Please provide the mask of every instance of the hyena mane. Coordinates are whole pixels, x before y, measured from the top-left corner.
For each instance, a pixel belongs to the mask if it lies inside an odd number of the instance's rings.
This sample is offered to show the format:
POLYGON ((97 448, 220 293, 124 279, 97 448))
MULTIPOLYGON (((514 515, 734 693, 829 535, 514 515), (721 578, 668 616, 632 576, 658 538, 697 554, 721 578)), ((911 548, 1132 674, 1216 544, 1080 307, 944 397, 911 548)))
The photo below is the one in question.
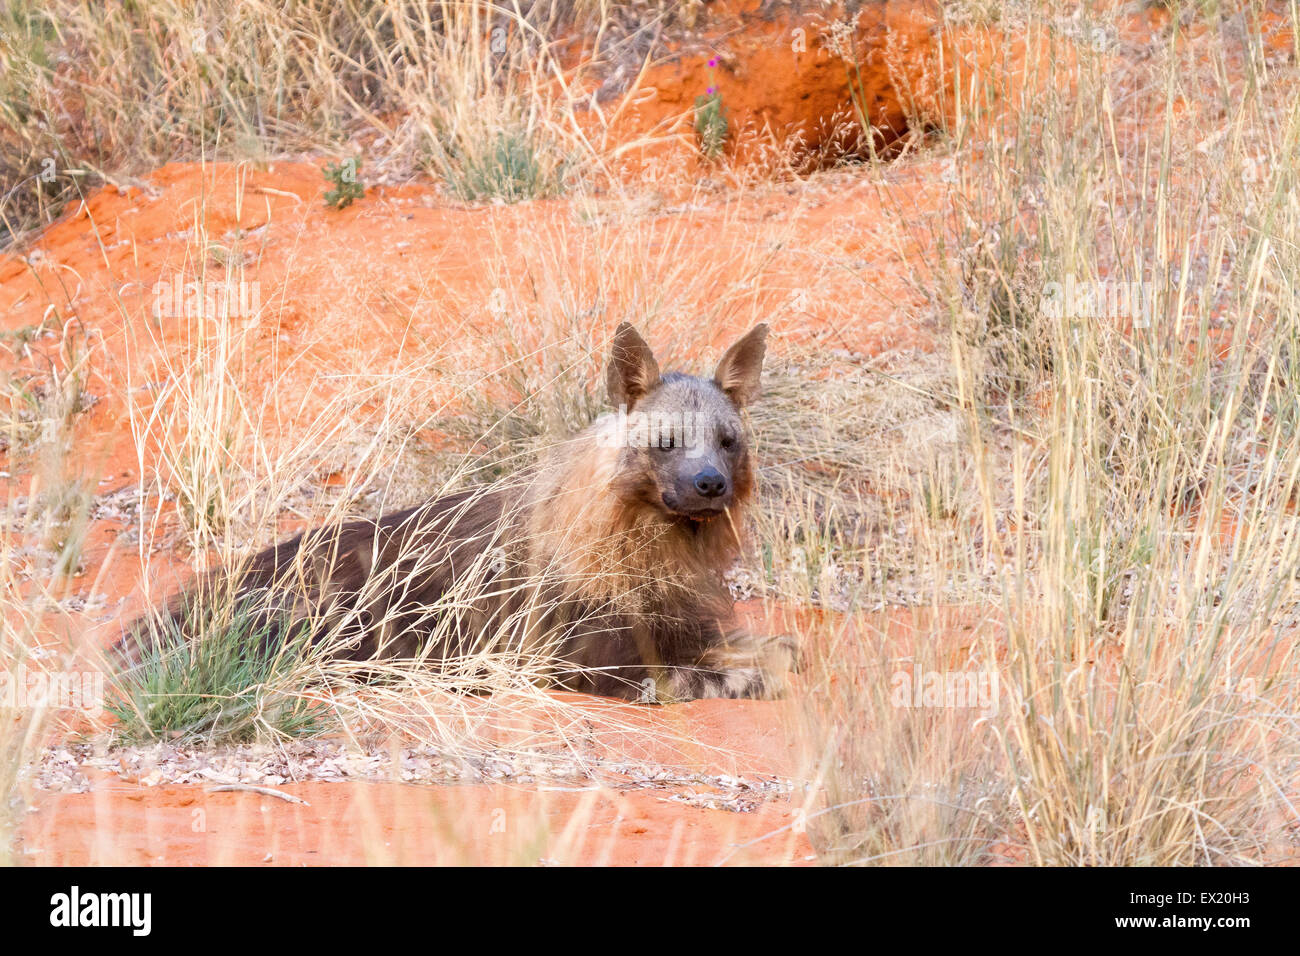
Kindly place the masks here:
MULTIPOLYGON (((740 555, 743 510, 753 496, 754 470, 740 411, 757 396, 766 327, 760 325, 730 348, 711 380, 673 373, 661 376, 650 349, 629 324, 617 329, 607 379, 611 399, 620 409, 549 452, 537 465, 485 488, 439 496, 405 512, 308 531, 256 555, 241 568, 209 576, 169 605, 170 633, 183 633, 197 605, 211 602, 224 581, 229 599, 254 606, 266 641, 305 631, 328 655, 356 661, 414 658, 449 668, 495 653, 543 663, 550 682, 569 689, 646 701, 714 696, 768 696, 779 692, 793 652, 789 638, 758 638, 740 627, 723 573, 740 555), (647 427, 628 429, 632 418, 647 427)), ((126 664, 137 664, 159 630, 156 616, 131 626, 118 649, 126 664)))

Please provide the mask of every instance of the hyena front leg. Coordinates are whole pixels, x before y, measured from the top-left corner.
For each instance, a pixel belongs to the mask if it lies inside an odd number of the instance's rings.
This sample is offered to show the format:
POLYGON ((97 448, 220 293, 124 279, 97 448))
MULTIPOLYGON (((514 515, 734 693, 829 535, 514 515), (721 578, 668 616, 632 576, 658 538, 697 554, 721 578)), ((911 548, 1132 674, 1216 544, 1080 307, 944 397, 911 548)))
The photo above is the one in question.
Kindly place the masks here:
POLYGON ((738 628, 721 633, 718 642, 709 647, 692 666, 672 667, 665 692, 671 699, 684 700, 704 698, 744 698, 769 699, 782 696, 788 688, 788 675, 798 667, 798 639, 793 635, 760 636, 738 628))

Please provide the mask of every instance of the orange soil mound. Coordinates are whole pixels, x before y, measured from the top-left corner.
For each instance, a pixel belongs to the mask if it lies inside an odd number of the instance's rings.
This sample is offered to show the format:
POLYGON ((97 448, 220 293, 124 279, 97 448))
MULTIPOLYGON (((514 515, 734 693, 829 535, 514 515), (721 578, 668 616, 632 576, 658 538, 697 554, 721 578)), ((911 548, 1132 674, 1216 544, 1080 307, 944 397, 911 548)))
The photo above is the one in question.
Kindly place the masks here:
MULTIPOLYGON (((715 89, 721 97, 730 128, 730 153, 743 162, 758 159, 765 148, 798 142, 808 152, 830 147, 838 125, 854 122, 861 113, 876 130, 882 147, 905 132, 918 95, 928 96, 939 13, 937 3, 895 3, 869 6, 849 16, 835 6, 779 16, 756 0, 713 5, 698 36, 643 72, 627 106, 627 134, 678 134, 687 138, 696 97, 715 89), (844 54, 856 53, 857 63, 851 63, 844 54)), ((837 152, 853 152, 859 138, 850 134, 837 152)))
POLYGON ((908 132, 955 125, 959 117, 988 112, 989 120, 1020 99, 1024 84, 1066 79, 1070 58, 1063 44, 1050 45, 1042 28, 1011 35, 985 23, 947 24, 940 2, 919 0, 860 5, 850 10, 842 3, 775 6, 762 0, 727 0, 709 5, 696 30, 669 44, 666 56, 647 65, 620 104, 611 107, 610 138, 622 144, 637 172, 661 162, 688 164, 702 174, 716 169, 700 156, 694 124, 697 97, 717 92, 729 126, 725 152, 740 167, 814 168, 850 156, 869 155, 864 125, 872 129, 871 146, 887 155, 908 132), (1031 49, 1037 58, 1036 69, 1027 69, 1031 49))

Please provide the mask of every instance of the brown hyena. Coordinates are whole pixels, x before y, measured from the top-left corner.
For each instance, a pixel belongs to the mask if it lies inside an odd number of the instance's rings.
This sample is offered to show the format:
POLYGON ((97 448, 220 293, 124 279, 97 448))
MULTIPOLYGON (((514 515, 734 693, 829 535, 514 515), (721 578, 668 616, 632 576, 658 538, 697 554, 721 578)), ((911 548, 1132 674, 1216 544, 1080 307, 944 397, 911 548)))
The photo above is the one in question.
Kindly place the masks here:
MULTIPOLYGON (((551 682, 563 688, 640 700, 770 696, 780 692, 793 650, 789 638, 757 638, 739 626, 723 573, 739 554, 743 507, 753 496, 755 475, 742 412, 758 396, 767 327, 761 324, 731 346, 710 378, 661 372, 649 346, 626 322, 616 331, 606 377, 610 400, 617 409, 547 455, 537 466, 485 489, 441 496, 410 510, 305 533, 259 554, 235 575, 234 599, 253 602, 278 640, 292 627, 347 660, 418 658, 448 666, 484 653, 522 654, 547 663, 551 682)), ((136 626, 119 647, 128 661, 138 660, 151 627, 136 626)), ((179 634, 203 587, 180 597, 168 612, 179 634)))

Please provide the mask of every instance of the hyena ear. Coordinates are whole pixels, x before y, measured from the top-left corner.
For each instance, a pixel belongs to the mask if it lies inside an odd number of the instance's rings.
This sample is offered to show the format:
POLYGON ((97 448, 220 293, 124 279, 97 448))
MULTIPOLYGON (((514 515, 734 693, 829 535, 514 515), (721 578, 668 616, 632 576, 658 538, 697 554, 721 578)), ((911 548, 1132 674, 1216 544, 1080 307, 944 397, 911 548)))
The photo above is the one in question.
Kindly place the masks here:
POLYGON ((607 388, 611 404, 615 406, 624 405, 629 410, 658 384, 660 377, 660 370, 650 348, 630 323, 624 322, 617 327, 612 345, 610 361, 607 370, 607 388))
POLYGON ((761 369, 765 353, 765 341, 768 331, 767 324, 761 323, 730 347, 719 362, 714 374, 714 382, 732 401, 737 407, 744 407, 759 397, 761 369))

